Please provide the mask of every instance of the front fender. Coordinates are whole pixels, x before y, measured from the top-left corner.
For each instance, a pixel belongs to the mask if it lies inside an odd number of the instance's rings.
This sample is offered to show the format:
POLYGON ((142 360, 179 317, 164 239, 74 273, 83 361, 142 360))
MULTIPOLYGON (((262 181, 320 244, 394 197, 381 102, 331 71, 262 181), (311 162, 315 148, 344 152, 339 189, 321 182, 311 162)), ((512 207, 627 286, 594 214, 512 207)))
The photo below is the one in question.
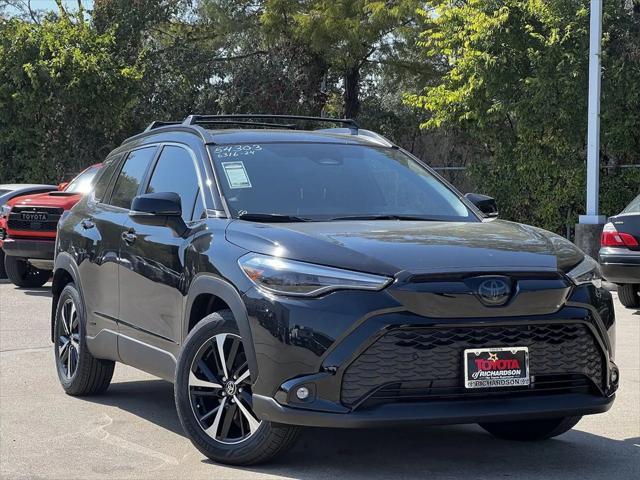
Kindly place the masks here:
POLYGON ((182 340, 184 341, 188 333, 189 321, 194 302, 197 297, 202 294, 208 294, 216 296, 225 302, 231 310, 237 323, 238 329, 241 336, 244 340, 245 351, 253 382, 257 380, 259 373, 255 350, 247 312, 245 305, 239 293, 232 284, 216 276, 205 274, 200 274, 194 278, 190 286, 187 297, 187 303, 183 325, 183 331, 182 340))

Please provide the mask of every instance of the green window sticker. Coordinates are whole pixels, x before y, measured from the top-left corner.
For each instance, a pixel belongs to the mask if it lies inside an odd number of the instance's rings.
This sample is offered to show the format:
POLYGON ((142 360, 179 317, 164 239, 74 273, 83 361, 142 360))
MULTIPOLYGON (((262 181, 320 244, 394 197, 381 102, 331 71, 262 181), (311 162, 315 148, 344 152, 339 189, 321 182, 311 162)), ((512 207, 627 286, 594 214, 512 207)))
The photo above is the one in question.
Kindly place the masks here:
POLYGON ((234 162, 222 162, 222 165, 229 184, 230 188, 234 189, 241 188, 251 188, 252 186, 243 162, 239 161, 234 162))

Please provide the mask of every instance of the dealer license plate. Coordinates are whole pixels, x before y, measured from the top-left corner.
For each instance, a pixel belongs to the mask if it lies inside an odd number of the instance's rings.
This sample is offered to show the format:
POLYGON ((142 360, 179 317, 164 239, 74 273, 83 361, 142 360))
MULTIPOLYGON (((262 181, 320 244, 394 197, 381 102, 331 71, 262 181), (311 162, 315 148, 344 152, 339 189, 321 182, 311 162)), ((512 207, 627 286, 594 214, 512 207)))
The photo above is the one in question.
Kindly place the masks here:
POLYGON ((530 384, 528 347, 499 347, 494 348, 468 349, 464 350, 464 376, 466 388, 485 388, 526 386, 530 384))

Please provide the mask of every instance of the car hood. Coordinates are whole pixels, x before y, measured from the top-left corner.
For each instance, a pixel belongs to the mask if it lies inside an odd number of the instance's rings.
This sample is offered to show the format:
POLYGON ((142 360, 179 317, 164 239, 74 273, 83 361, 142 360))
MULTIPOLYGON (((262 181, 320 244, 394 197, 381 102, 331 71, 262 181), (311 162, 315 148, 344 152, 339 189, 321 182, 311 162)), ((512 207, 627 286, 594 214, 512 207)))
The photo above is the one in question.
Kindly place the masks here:
POLYGON ((570 242, 555 234, 530 226, 499 220, 479 222, 373 221, 353 221, 278 223, 258 223, 236 220, 228 225, 226 233, 228 241, 253 252, 359 271, 389 275, 396 275, 402 272, 417 274, 467 272, 534 271, 567 271, 584 259, 584 254, 570 242))
POLYGON ((71 208, 82 198, 82 194, 55 191, 51 192, 33 195, 29 195, 15 198, 6 203, 11 206, 30 206, 53 207, 60 207, 66 210, 71 208))

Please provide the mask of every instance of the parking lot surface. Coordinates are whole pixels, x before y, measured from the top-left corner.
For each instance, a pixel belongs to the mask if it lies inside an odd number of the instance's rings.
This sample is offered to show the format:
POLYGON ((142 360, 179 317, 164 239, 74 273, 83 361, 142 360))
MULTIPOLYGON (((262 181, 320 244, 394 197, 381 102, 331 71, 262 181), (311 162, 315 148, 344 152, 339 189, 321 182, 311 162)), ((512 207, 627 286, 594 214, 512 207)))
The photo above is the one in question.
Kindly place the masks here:
POLYGON ((618 321, 617 362, 621 369, 622 381, 616 402, 608 413, 584 418, 574 430, 554 440, 538 443, 515 443, 494 439, 475 425, 381 430, 350 430, 306 429, 293 451, 271 464, 246 468, 228 467, 214 464, 199 453, 183 435, 174 407, 172 385, 129 367, 118 364, 111 387, 104 396, 76 398, 65 395, 58 382, 54 366, 49 323, 51 297, 49 288, 22 290, 0 279, 0 470, 2 478, 159 479, 189 478, 218 479, 285 478, 290 479, 463 478, 467 479, 534 478, 582 479, 587 478, 640 479, 640 312, 622 308, 616 299, 618 321))

